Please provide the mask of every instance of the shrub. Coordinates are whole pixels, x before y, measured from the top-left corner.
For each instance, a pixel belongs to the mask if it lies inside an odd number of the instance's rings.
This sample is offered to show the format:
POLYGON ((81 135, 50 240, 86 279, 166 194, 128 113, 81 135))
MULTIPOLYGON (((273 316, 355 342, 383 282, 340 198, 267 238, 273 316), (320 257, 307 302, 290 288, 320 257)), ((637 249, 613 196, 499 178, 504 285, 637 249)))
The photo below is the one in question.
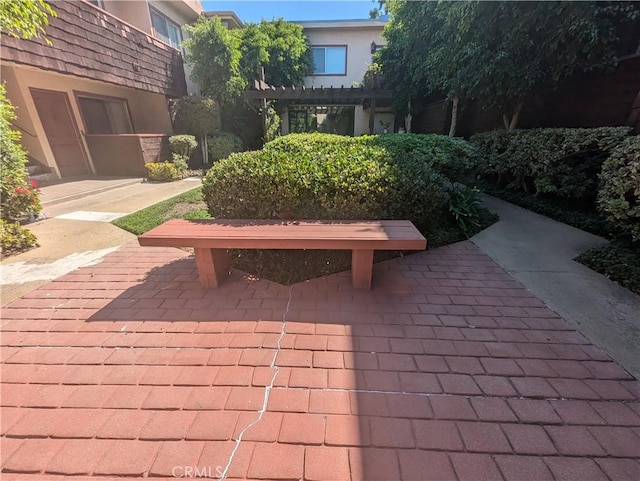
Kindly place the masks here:
POLYGON ((145 166, 148 172, 148 180, 161 182, 174 181, 182 177, 173 162, 154 162, 152 163, 147 163, 145 166))
POLYGON ((193 150, 197 147, 198 144, 194 135, 175 135, 168 138, 171 146, 172 152, 180 155, 189 159, 193 150))
POLYGON ((263 111, 263 115, 266 115, 265 124, 265 130, 266 130, 263 141, 268 142, 274 140, 281 135, 281 118, 278 114, 275 108, 270 104, 264 113, 263 111))
POLYGON ((0 257, 8 256, 8 255, 26 250, 37 245, 37 240, 34 234, 17 223, 4 221, 6 220, 0 218, 0 257))
POLYGON ((421 159, 414 155, 402 155, 399 149, 387 148, 376 143, 376 137, 349 137, 317 133, 313 134, 294 134, 279 138, 269 143, 260 151, 236 153, 214 165, 205 178, 203 191, 211 216, 217 218, 367 219, 399 218, 412 220, 421 231, 428 232, 437 225, 452 220, 447 211, 446 178, 434 169, 433 159, 421 159))
POLYGON ((604 275, 635 293, 640 295, 640 249, 635 248, 627 243, 614 240, 608 244, 588 250, 577 257, 575 260, 604 275))
POLYGON ((209 158, 213 160, 219 160, 227 157, 234 152, 238 152, 243 150, 242 140, 234 134, 227 132, 221 132, 216 134, 208 139, 209 158))
POLYGON ((10 222, 16 222, 24 219, 28 214, 40 212, 41 208, 37 187, 29 182, 26 172, 27 156, 20 143, 21 136, 19 132, 11 128, 11 121, 16 118, 13 107, 6 97, 5 87, 0 84, 0 218, 10 222))
POLYGON ((475 188, 471 188, 456 183, 451 186, 448 191, 448 210, 453 216, 460 230, 468 237, 480 226, 480 211, 482 207, 482 202, 480 198, 480 191, 475 188))
POLYGON ((178 99, 171 105, 171 115, 175 132, 179 134, 188 134, 196 136, 200 139, 203 156, 203 160, 208 163, 206 156, 207 152, 207 136, 211 135, 220 129, 221 121, 220 107, 213 99, 197 96, 186 96, 178 99))
POLYGON ((573 199, 594 199, 597 193, 598 177, 602 163, 607 156, 628 134, 630 129, 626 127, 603 127, 590 129, 574 128, 550 128, 508 131, 497 131, 474 135, 470 140, 479 147, 482 157, 480 164, 480 172, 487 177, 495 179, 502 185, 527 192, 533 192, 537 195, 544 194, 573 199))
POLYGON ((173 125, 177 134, 188 134, 200 137, 211 134, 220 129, 220 109, 217 103, 212 99, 199 96, 184 96, 174 101, 171 110, 173 125))
POLYGON ((189 169, 188 164, 188 157, 177 153, 173 153, 171 162, 175 168, 179 178, 184 178, 187 174, 189 169))
POLYGON ((478 165, 479 155, 477 147, 462 139, 439 135, 429 134, 401 134, 397 135, 385 135, 372 137, 371 142, 376 145, 388 150, 398 159, 411 159, 429 163, 433 169, 443 174, 453 181, 459 181, 466 180, 470 173, 474 171, 478 165))
POLYGON ((640 243, 640 137, 636 136, 628 138, 613 150, 610 157, 604 162, 600 178, 601 186, 598 197, 598 208, 603 213, 614 228, 618 229, 622 232, 629 233, 634 242, 640 243))

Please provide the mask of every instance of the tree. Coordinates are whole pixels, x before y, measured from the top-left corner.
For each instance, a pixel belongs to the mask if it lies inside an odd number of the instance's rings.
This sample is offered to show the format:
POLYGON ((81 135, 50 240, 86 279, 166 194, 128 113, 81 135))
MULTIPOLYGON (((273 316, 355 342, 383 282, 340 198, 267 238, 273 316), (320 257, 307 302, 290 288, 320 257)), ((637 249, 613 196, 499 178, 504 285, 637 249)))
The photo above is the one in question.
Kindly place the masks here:
POLYGON ((171 110, 172 120, 174 128, 177 134, 185 134, 194 135, 199 138, 202 151, 203 160, 206 165, 208 162, 208 154, 207 137, 219 131, 221 126, 220 117, 220 110, 219 106, 213 99, 196 96, 187 96, 177 99, 173 104, 171 110))
MULTIPOLYGON (((461 100, 475 98, 484 107, 498 106, 504 114, 505 128, 512 129, 516 127, 523 105, 544 89, 555 86, 563 79, 577 72, 614 65, 617 39, 616 27, 621 20, 634 17, 640 8, 632 3, 593 2, 409 2, 392 0, 387 3, 392 19, 384 34, 389 44, 381 53, 380 58, 386 78, 396 91, 409 90, 414 97, 442 92, 456 104, 461 100)), ((456 130, 453 120, 451 133, 456 130)))
POLYGON ((311 72, 312 58, 307 41, 301 26, 280 19, 269 22, 264 20, 258 24, 252 23, 247 24, 241 29, 227 30, 218 18, 208 19, 201 18, 194 26, 188 27, 192 37, 184 42, 187 61, 193 68, 192 78, 206 95, 213 96, 222 104, 236 101, 251 82, 258 79, 258 68, 264 66, 267 83, 279 86, 289 86, 301 84, 305 76, 311 72))
POLYGON ((227 29, 217 17, 209 19, 202 17, 193 25, 185 27, 192 36, 183 43, 186 53, 186 60, 192 67, 191 77, 199 86, 203 94, 212 97, 221 104, 227 103, 239 97, 247 85, 247 80, 243 76, 241 70, 241 62, 240 37, 236 31, 227 29))
POLYGON ((6 0, 0 1, 0 32, 16 38, 30 39, 31 38, 44 38, 45 28, 49 22, 49 17, 55 17, 56 14, 49 4, 42 0, 22 0, 18 1, 6 0))
POLYGON ((378 5, 369 11, 369 19, 378 19, 382 15, 388 14, 387 5, 387 0, 370 0, 378 5))
POLYGON ((288 86, 301 85, 305 77, 312 72, 313 60, 306 36, 301 25, 285 21, 281 18, 270 22, 263 20, 259 25, 260 30, 265 34, 268 39, 267 53, 268 58, 265 68, 265 79, 268 84, 278 86, 288 86))
MULTIPOLYGON (((249 104, 242 99, 242 93, 252 82, 258 79, 260 67, 264 67, 265 81, 269 84, 279 86, 291 86, 301 84, 305 76, 312 72, 312 58, 306 37, 300 25, 287 22, 282 19, 247 24, 241 29, 227 30, 218 18, 200 20, 190 28, 191 38, 184 43, 187 52, 186 59, 192 66, 192 78, 200 87, 203 93, 214 98, 220 104, 225 130, 233 132, 243 138, 248 146, 247 138, 242 131, 247 125, 247 116, 249 104)), ((263 115, 267 116, 267 109, 263 108, 263 115)))

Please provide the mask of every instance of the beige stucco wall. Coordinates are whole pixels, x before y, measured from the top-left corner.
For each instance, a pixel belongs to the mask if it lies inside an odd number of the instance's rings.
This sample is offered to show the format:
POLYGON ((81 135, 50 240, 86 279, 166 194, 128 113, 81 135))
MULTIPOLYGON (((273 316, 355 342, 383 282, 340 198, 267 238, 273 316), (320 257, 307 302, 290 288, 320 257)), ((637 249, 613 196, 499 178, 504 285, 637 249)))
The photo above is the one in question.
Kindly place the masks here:
POLYGON ((368 27, 346 27, 342 26, 328 27, 305 27, 305 23, 302 23, 311 46, 347 46, 347 61, 346 76, 324 75, 312 76, 305 78, 305 86, 326 87, 350 87, 357 83, 361 83, 365 73, 372 61, 371 43, 375 42, 379 46, 387 43, 381 36, 384 24, 368 27))
POLYGON ((113 15, 145 32, 152 35, 152 31, 150 15, 146 0, 103 0, 104 11, 105 10, 113 15))
POLYGON ((34 159, 46 166, 51 166, 50 160, 53 156, 47 145, 43 146, 39 139, 44 137, 44 132, 38 118, 33 117, 34 108, 31 98, 25 98, 17 77, 14 68, 3 64, 0 72, 0 76, 6 87, 8 98, 15 108, 17 119, 13 121, 14 125, 18 128, 22 135, 21 141, 24 148, 34 159))
POLYGON ((22 128, 33 132, 35 136, 23 135, 23 145, 35 159, 53 169, 59 175, 53 154, 50 148, 29 89, 34 88, 67 93, 75 121, 81 133, 80 137, 86 154, 92 165, 84 134, 85 129, 75 96, 74 91, 121 98, 127 101, 135 133, 143 133, 164 134, 173 132, 165 96, 90 80, 45 71, 33 68, 3 64, 1 75, 6 84, 9 98, 18 108, 18 119, 16 123, 22 128))

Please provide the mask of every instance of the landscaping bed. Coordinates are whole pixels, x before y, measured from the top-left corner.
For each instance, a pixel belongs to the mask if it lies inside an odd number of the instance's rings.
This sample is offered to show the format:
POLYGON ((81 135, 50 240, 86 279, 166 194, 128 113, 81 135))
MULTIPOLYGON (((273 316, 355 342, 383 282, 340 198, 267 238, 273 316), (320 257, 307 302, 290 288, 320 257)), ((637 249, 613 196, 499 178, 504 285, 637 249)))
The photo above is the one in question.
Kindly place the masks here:
MULTIPOLYGON (((342 219, 366 220, 371 219, 407 219, 412 221, 427 239, 429 247, 436 247, 468 238, 496 221, 497 217, 481 206, 477 192, 453 182, 467 180, 465 176, 475 168, 476 150, 465 141, 436 135, 391 135, 354 138, 323 134, 299 134, 284 137, 267 144, 262 151, 237 153, 215 164, 205 177, 202 189, 207 208, 203 208, 198 189, 117 220, 115 224, 136 234, 141 234, 171 218, 342 219)), ((229 250, 232 266, 260 277, 288 284, 349 269, 351 260, 351 251, 305 250, 229 250)), ((376 262, 405 254, 405 252, 376 252, 376 262)))
POLYGON ((611 240, 609 244, 587 251, 574 259, 635 292, 640 294, 640 136, 628 136, 630 130, 625 127, 586 129, 535 129, 510 132, 498 131, 475 135, 472 139, 481 152, 478 171, 481 180, 478 184, 484 192, 543 215, 611 240))
POLYGON ((620 241, 613 241, 608 244, 587 251, 575 258, 576 261, 604 275, 637 294, 640 295, 640 250, 633 248, 631 244, 620 241))

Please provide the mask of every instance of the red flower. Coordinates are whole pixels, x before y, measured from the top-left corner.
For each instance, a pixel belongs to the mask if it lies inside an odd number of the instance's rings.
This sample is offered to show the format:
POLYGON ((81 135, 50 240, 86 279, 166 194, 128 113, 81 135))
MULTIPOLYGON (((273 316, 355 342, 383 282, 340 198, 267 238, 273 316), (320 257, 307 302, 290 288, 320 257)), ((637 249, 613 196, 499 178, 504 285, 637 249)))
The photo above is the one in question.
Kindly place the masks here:
POLYGON ((30 179, 29 181, 30 185, 37 189, 38 188, 38 184, 37 180, 33 179, 30 179))

